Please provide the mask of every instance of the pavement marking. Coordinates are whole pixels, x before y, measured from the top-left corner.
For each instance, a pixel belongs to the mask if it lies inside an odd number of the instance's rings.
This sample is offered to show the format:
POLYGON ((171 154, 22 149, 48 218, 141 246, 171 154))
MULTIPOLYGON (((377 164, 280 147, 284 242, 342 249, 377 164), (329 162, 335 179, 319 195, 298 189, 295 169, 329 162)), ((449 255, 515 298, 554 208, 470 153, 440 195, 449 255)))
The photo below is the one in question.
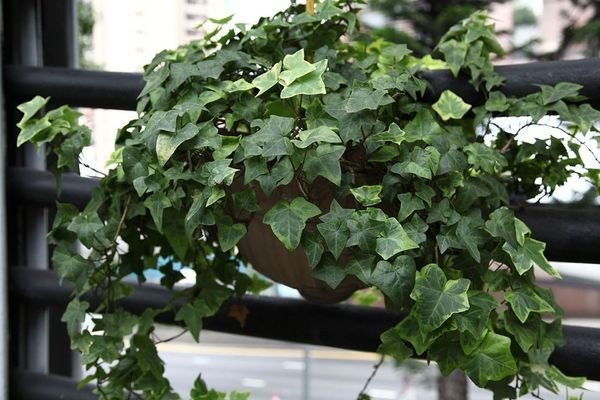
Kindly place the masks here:
POLYGON ((264 379, 252 378, 243 378, 241 384, 246 387, 253 388, 262 388, 266 387, 266 382, 264 379))
POLYGON ((296 371, 300 371, 304 370, 306 364, 302 361, 295 361, 285 360, 287 361, 283 361, 282 365, 283 369, 288 370, 296 371))
MULTIPOLYGON (((257 347, 224 346, 210 345, 201 345, 182 343, 161 343, 156 346, 159 351, 184 354, 224 356, 259 357, 286 358, 304 358, 304 349, 257 347)), ((313 359, 336 360, 361 361, 377 361, 380 356, 374 353, 339 350, 330 350, 308 349, 309 355, 313 359)))

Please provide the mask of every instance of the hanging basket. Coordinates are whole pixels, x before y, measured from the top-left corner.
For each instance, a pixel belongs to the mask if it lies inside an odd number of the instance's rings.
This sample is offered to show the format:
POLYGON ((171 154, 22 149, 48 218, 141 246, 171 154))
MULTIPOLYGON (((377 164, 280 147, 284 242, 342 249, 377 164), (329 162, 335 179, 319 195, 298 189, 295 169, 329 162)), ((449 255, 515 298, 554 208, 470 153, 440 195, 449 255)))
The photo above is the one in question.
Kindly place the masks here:
MULTIPOLYGON (((304 298, 312 302, 324 304, 335 303, 345 300, 357 290, 365 287, 364 283, 352 276, 347 277, 334 289, 324 282, 313 277, 304 249, 300 246, 293 251, 289 251, 273 233, 270 227, 262 222, 265 213, 276 203, 282 199, 290 200, 303 195, 295 178, 290 184, 276 188, 269 196, 265 195, 257 184, 251 187, 255 191, 260 210, 254 213, 247 223, 247 233, 240 241, 237 246, 243 258, 252 264, 253 268, 274 281, 297 289, 304 298)), ((323 213, 327 213, 334 198, 336 187, 326 180, 319 178, 309 186, 308 194, 311 202, 319 207, 323 213)), ((233 193, 247 188, 239 179, 230 188, 233 193)), ((230 206, 231 213, 238 219, 243 219, 248 216, 240 215, 230 206)), ((347 258, 343 253, 339 261, 342 266, 347 258)))

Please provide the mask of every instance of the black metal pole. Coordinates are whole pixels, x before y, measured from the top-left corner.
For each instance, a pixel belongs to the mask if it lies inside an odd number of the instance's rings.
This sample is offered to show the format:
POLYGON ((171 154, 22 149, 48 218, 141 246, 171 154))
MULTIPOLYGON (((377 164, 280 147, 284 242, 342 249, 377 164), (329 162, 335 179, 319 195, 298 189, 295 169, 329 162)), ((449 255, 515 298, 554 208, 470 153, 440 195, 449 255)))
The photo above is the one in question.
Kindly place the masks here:
MULTIPOLYGON (((374 352, 378 347, 380 334, 400 321, 403 316, 391 313, 381 308, 370 308, 343 304, 337 305, 316 305, 302 300, 247 296, 237 300, 232 300, 225 304, 215 316, 207 319, 204 325, 205 329, 249 336, 327 346, 353 350, 374 352), (244 327, 240 326, 239 322, 229 316, 229 306, 235 303, 246 305, 249 311, 244 327)), ((585 376, 589 379, 600 380, 600 329, 564 326, 566 345, 556 350, 551 361, 565 373, 574 376, 585 376)), ((67 304, 72 290, 66 285, 61 286, 53 273, 48 271, 20 268, 12 268, 10 285, 13 295, 25 303, 43 303, 63 306, 67 304)), ((139 314, 149 307, 162 307, 170 297, 169 291, 157 285, 135 285, 133 295, 121 301, 121 305, 131 312, 139 314)), ((179 324, 172 313, 163 313, 157 317, 157 322, 167 324, 179 324)))
MULTIPOLYGON (((546 255, 553 261, 561 261, 591 263, 600 263, 600 207, 577 208, 536 205, 525 208, 517 209, 516 213, 532 230, 534 237, 547 243, 546 255)), ((54 206, 56 199, 56 181, 53 175, 47 172, 21 168, 12 168, 7 171, 7 180, 8 196, 22 202, 40 206, 54 206)), ((98 180, 80 177, 72 174, 64 174, 59 201, 71 203, 83 208, 89 199, 92 191, 98 184, 98 180)))
MULTIPOLYGON (((19 100, 27 100, 36 95, 52 96, 56 104, 69 104, 73 106, 135 110, 136 98, 143 86, 142 74, 98 71, 90 71, 59 68, 33 68, 18 66, 5 66, 5 83, 7 92, 19 100)), ((554 61, 502 66, 497 67, 497 72, 507 80, 501 90, 508 95, 522 96, 539 90, 536 84, 554 85, 560 82, 571 82, 583 85, 582 93, 595 105, 600 104, 600 80, 597 76, 597 72, 600 68, 600 58, 570 61, 554 61)), ((435 71, 427 74, 427 78, 431 82, 432 90, 428 95, 430 99, 434 99, 445 89, 451 89, 462 97, 466 101, 474 105, 483 103, 484 97, 471 87, 465 77, 454 78, 448 71, 435 71)))

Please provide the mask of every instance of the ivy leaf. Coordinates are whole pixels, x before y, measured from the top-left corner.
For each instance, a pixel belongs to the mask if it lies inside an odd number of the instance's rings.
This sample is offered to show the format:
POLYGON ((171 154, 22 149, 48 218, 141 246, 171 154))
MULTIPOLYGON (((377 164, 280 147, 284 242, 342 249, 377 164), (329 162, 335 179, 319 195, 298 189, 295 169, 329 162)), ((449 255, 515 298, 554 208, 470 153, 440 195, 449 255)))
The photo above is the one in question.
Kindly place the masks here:
POLYGON ((144 205, 148 208, 150 212, 155 224, 158 231, 162 233, 162 229, 163 213, 165 208, 171 207, 171 203, 167 196, 162 192, 155 192, 144 201, 144 205))
POLYGON ((86 317, 86 313, 90 305, 88 302, 84 301, 75 298, 70 301, 65 310, 61 318, 61 321, 66 323, 68 332, 70 336, 74 336, 74 335, 79 333, 80 325, 85 321, 86 317))
POLYGON ((382 190, 382 185, 366 185, 356 188, 351 188, 350 190, 355 199, 361 204, 366 207, 371 206, 377 204, 381 201, 380 194, 382 190))
POLYGON ((329 254, 325 254, 318 266, 311 271, 311 275, 316 278, 325 282, 329 286, 333 289, 336 289, 346 276, 346 272, 341 268, 337 264, 333 258, 329 254))
POLYGON ((377 239, 377 245, 376 250, 379 255, 385 260, 401 252, 420 247, 407 234, 396 218, 388 218, 385 222, 384 229, 381 237, 377 239))
POLYGON ((442 43, 438 48, 444 54, 444 58, 448 65, 454 77, 457 77, 460 70, 464 64, 466 55, 467 54, 468 44, 465 42, 459 42, 453 39, 447 41, 442 43))
POLYGON ((396 305, 400 307, 408 306, 410 302, 410 294, 413 289, 415 283, 416 267, 413 258, 406 256, 399 256, 391 263, 387 261, 379 261, 373 270, 369 279, 369 284, 376 286, 379 289, 396 305))
POLYGON ((485 230, 493 236, 495 237, 504 239, 510 246, 516 247, 517 243, 514 223, 515 219, 513 211, 505 207, 501 207, 490 214, 488 221, 485 222, 485 230))
POLYGON ((449 90, 445 90, 442 94, 437 102, 432 105, 432 107, 444 121, 451 119, 461 119, 469 110, 472 106, 465 102, 456 94, 449 90))
POLYGON ((346 149, 344 145, 338 145, 322 144, 315 148, 308 150, 306 158, 303 165, 303 170, 309 183, 311 183, 315 180, 317 176, 321 176, 333 183, 339 186, 341 182, 341 173, 340 160, 346 149))
POLYGON ((541 326, 542 322, 540 316, 536 314, 531 314, 525 322, 520 322, 513 312, 507 309, 503 314, 504 320, 504 326, 507 332, 514 336, 519 347, 526 353, 538 342, 538 339, 541 335, 541 326))
MULTIPOLYGON (((23 103, 17 106, 17 109, 23 113, 23 115, 17 126, 20 129, 24 129, 27 122, 33 118, 43 107, 45 107, 50 98, 50 97, 44 98, 40 96, 35 96, 33 99, 25 103, 23 103)), ((27 139, 23 139, 22 142, 29 140, 27 139)))
POLYGON ((322 76, 327 67, 327 60, 322 60, 315 64, 315 70, 295 80, 291 85, 284 87, 279 97, 282 99, 293 97, 299 95, 310 95, 325 94, 326 91, 322 76))
POLYGON ((405 343, 401 336, 397 331, 397 327, 395 327, 388 330, 381 334, 380 339, 381 343, 378 348, 376 352, 383 354, 388 355, 394 358, 396 362, 402 362, 411 356, 413 352, 405 343))
POLYGON ((442 130, 438 123, 436 122, 431 112, 427 108, 423 107, 418 111, 416 115, 404 128, 406 135, 406 140, 411 143, 418 141, 422 141, 428 144, 432 143, 432 135, 442 130))
POLYGON ((46 116, 39 119, 22 125, 21 130, 17 138, 17 147, 19 147, 25 143, 29 141, 34 142, 37 140, 36 136, 44 131, 52 125, 46 116))
POLYGON ((307 220, 322 213, 318 207, 301 197, 297 197, 291 203, 285 200, 281 200, 272 207, 265 215, 263 219, 263 223, 270 225, 273 232, 286 248, 290 251, 295 250, 298 246, 307 220))
POLYGON ((67 227, 68 230, 76 234, 79 241, 85 246, 89 248, 93 246, 97 232, 103 228, 104 228, 104 224, 96 212, 83 212, 75 217, 67 227))
POLYGON ((457 237, 461 243, 475 261, 480 262, 481 258, 479 249, 478 247, 484 244, 486 239, 482 232, 479 228, 471 226, 468 219, 464 218, 458 222, 456 233, 457 233, 457 237))
POLYGON ((522 245, 516 248, 512 246, 507 242, 501 248, 509 254, 519 275, 522 275, 531 269, 535 264, 551 276, 556 278, 560 278, 560 275, 548 261, 544 255, 545 243, 526 237, 522 245))
POLYGON ((217 220, 217 235, 221 249, 224 251, 228 251, 232 249, 246 234, 247 230, 245 225, 241 223, 233 223, 233 220, 229 217, 222 217, 217 220))
POLYGON ((169 159, 181 144, 195 136, 199 132, 199 128, 194 124, 188 123, 183 129, 173 134, 160 133, 157 138, 156 149, 159 165, 164 166, 169 159))
POLYGON ((256 96, 259 96, 264 93, 278 83, 281 70, 282 66, 282 62, 278 62, 268 71, 265 73, 256 77, 252 82, 255 87, 259 89, 259 91, 256 96))
POLYGON ((283 67, 284 71, 279 74, 279 77, 283 82, 284 87, 290 85, 299 78, 304 76, 315 70, 316 66, 304 60, 304 49, 300 49, 295 53, 286 55, 283 60, 283 67))
POLYGON ((496 111, 497 112, 504 112, 510 108, 510 104, 505 96, 502 92, 498 91, 494 91, 489 94, 489 97, 485 104, 485 109, 492 112, 496 111))
POLYGON ((251 213, 260 210, 256 197, 256 193, 253 189, 249 188, 241 192, 237 192, 232 194, 233 203, 235 208, 241 211, 243 210, 251 213))
POLYGON ((380 106, 389 104, 393 102, 393 100, 387 93, 387 91, 381 90, 374 90, 364 87, 358 87, 353 89, 348 99, 347 100, 344 108, 347 113, 355 113, 364 110, 377 110, 380 106))
POLYGON ((426 148, 416 147, 411 151, 407 160, 394 164, 390 169, 391 172, 405 176, 410 174, 429 180, 436 174, 439 166, 440 155, 436 148, 428 145, 426 148))
POLYGON ((467 154, 467 160, 469 164, 473 165, 474 168, 479 169, 487 173, 492 174, 504 167, 508 165, 506 158, 498 151, 487 146, 481 143, 472 143, 464 147, 464 150, 467 154))
POLYGON ((524 324, 531 312, 541 313, 554 311, 551 305, 549 304, 533 290, 528 287, 522 287, 506 291, 504 295, 505 299, 510 305, 512 310, 521 322, 524 324))
POLYGON ((306 148, 312 144, 319 142, 320 143, 340 143, 342 142, 338 134, 329 127, 325 126, 319 126, 319 127, 302 131, 299 135, 299 140, 292 140, 292 142, 296 147, 301 148, 306 148))
POLYGON ((337 260, 346 246, 350 233, 347 227, 345 220, 334 220, 318 224, 317 228, 325 240, 329 251, 333 254, 334 258, 337 260))
POLYGON ((366 209, 368 210, 354 212, 347 222, 347 225, 351 233, 349 240, 348 238, 347 246, 353 246, 357 245, 363 252, 375 252, 376 240, 384 227, 385 215, 381 210, 373 209, 366 209))
POLYGON ((315 268, 319 263, 322 257, 324 250, 324 248, 320 240, 315 232, 307 232, 302 237, 301 243, 307 258, 308 263, 311 268, 315 268))
POLYGON ((137 334, 132 337, 131 341, 132 345, 136 347, 135 357, 137 361, 137 366, 143 371, 149 373, 159 380, 161 379, 164 371, 162 360, 159 358, 156 347, 152 341, 148 337, 137 334))
POLYGON ((398 220, 402 221, 408 217, 414 212, 424 209, 425 207, 423 200, 411 193, 403 193, 396 196, 400 202, 400 210, 398 216, 398 220))
POLYGON ((454 316, 454 319, 460 332, 468 331, 472 336, 477 337, 482 333, 489 319, 490 312, 500 306, 499 305, 498 301, 493 297, 485 292, 478 290, 473 290, 468 292, 469 309, 454 316))
POLYGON ((430 332, 441 326, 452 315, 469 309, 469 305, 467 292, 471 282, 467 279, 448 280, 443 272, 436 264, 429 264, 416 274, 417 275, 414 288, 410 296, 416 302, 415 307, 415 311, 420 325, 425 332, 430 332))
POLYGON ((195 341, 198 342, 200 333, 203 325, 203 318, 213 315, 217 311, 208 306, 206 302, 202 299, 195 299, 194 301, 185 303, 179 310, 175 316, 175 321, 183 321, 190 332, 195 341))
POLYGON ((580 91, 583 87, 582 85, 566 82, 561 82, 554 86, 554 87, 546 85, 538 85, 541 89, 541 96, 543 105, 547 105, 563 99, 573 97, 577 97, 580 91))
POLYGON ((510 347, 511 342, 509 338, 489 331, 481 344, 463 361, 462 367, 466 373, 478 386, 483 387, 490 381, 497 381, 517 373, 517 367, 511 352, 510 347))
POLYGON ((406 317, 395 327, 395 331, 399 334, 401 338, 409 342, 413 347, 417 355, 422 355, 435 341, 439 337, 449 329, 445 327, 429 332, 421 329, 418 318, 414 313, 414 308, 413 311, 406 317))

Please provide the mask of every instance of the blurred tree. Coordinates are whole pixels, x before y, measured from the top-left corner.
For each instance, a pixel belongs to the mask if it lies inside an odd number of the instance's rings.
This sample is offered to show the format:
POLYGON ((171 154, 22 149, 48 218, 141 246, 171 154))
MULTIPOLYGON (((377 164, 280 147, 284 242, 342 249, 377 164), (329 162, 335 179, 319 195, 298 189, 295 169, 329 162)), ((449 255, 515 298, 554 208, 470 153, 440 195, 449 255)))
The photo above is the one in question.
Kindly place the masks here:
POLYGON ((90 0, 77 0, 77 11, 79 36, 78 40, 79 62, 80 67, 86 69, 96 69, 99 67, 89 60, 88 55, 92 46, 93 38, 93 32, 95 21, 95 19, 92 5, 90 0))
POLYGON ((400 43, 405 43, 412 50, 419 55, 424 55, 430 53, 444 33, 453 25, 478 10, 489 8, 492 4, 505 2, 507 0, 448 0, 444 1, 434 0, 371 0, 369 4, 370 8, 380 12, 390 21, 401 21, 407 24, 409 31, 400 31, 391 26, 373 29, 375 33, 388 40, 400 43))

